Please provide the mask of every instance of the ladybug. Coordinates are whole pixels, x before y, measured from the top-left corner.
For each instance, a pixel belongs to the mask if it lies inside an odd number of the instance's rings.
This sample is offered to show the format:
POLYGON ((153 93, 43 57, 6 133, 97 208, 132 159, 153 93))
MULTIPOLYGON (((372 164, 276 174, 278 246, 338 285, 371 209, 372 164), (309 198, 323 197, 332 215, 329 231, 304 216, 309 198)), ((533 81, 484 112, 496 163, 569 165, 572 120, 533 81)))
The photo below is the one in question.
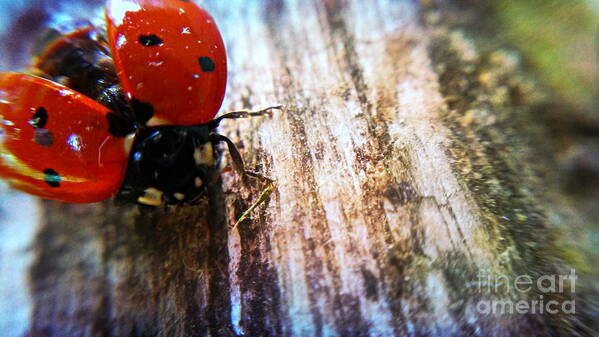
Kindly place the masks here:
POLYGON ((227 67, 224 43, 213 18, 194 2, 178 0, 109 0, 105 7, 106 29, 89 26, 62 35, 47 45, 34 61, 29 73, 0 73, 0 175, 17 189, 45 198, 70 203, 87 203, 100 201, 116 195, 118 199, 153 206, 195 202, 205 193, 207 185, 217 180, 222 170, 222 155, 217 145, 224 141, 231 155, 233 166, 238 173, 271 182, 268 178, 245 169, 241 156, 232 141, 215 131, 222 119, 263 115, 281 107, 272 107, 257 112, 239 111, 228 113, 214 119, 222 103, 226 87, 227 67))

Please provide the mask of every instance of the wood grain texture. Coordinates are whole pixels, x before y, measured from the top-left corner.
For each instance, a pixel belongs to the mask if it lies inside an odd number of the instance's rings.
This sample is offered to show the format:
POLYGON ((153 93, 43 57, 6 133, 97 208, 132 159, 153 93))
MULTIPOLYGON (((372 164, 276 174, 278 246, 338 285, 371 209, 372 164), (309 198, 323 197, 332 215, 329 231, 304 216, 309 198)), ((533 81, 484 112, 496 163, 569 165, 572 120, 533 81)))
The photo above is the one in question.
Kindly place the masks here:
MULTIPOLYGON (((269 201, 234 229, 234 222, 261 192, 261 185, 233 174, 223 175, 222 184, 212 185, 208 198, 198 206, 151 210, 134 206, 116 206, 110 201, 93 205, 67 205, 44 201, 44 220, 33 247, 34 261, 31 267, 32 318, 30 336, 492 336, 584 334, 585 317, 561 315, 485 315, 476 310, 480 299, 511 299, 513 292, 484 293, 477 285, 479 273, 507 276, 557 274, 570 269, 552 252, 554 239, 553 222, 563 210, 554 208, 542 163, 548 163, 542 139, 547 134, 532 122, 545 97, 522 75, 518 57, 501 51, 482 56, 471 40, 439 23, 438 13, 414 1, 306 0, 206 1, 221 28, 229 53, 230 77, 225 110, 284 104, 285 110, 270 117, 223 122, 222 132, 236 141, 249 167, 274 179, 276 188, 269 201)), ((569 298, 572 294, 549 294, 547 298, 569 298)))

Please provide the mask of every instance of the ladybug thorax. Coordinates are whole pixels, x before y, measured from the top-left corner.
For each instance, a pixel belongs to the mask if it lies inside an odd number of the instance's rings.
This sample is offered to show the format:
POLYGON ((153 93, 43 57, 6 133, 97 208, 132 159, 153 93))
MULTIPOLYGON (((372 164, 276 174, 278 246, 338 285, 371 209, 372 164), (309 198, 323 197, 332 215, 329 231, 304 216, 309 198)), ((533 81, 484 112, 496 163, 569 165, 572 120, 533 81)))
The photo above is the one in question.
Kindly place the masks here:
POLYGON ((186 202, 192 202, 202 195, 207 184, 212 181, 218 172, 219 163, 217 150, 210 139, 211 126, 206 125, 198 126, 170 126, 150 128, 140 131, 132 147, 125 186, 122 187, 121 196, 143 204, 155 205, 163 203, 171 204, 186 202))

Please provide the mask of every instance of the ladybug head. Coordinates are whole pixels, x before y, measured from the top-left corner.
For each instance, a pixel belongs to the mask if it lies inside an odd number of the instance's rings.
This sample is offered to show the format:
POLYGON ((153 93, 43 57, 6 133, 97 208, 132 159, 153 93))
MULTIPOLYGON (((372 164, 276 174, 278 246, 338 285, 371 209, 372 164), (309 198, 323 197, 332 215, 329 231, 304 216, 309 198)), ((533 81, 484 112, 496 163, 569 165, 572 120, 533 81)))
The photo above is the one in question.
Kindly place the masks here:
POLYGON ((167 126, 144 129, 140 131, 132 148, 125 182, 119 194, 120 199, 155 206, 162 203, 171 204, 195 201, 205 190, 205 185, 215 177, 219 169, 219 155, 216 148, 210 138, 211 127, 205 125, 198 126, 167 126))

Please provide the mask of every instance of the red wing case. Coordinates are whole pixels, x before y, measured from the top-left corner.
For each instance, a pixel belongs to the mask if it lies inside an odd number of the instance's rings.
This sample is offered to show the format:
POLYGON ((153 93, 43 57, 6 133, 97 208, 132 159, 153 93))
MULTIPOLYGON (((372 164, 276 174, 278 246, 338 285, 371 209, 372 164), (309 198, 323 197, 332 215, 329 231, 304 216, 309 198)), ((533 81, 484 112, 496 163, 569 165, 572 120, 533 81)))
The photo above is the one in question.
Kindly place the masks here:
POLYGON ((136 110, 153 114, 147 125, 193 125, 205 123, 213 119, 220 108, 225 93, 227 74, 226 53, 222 38, 212 16, 192 1, 170 0, 111 0, 107 2, 106 11, 108 39, 119 78, 124 89, 136 110))
POLYGON ((111 135, 111 113, 107 108, 89 98, 49 80, 21 73, 0 73, 0 176, 16 188, 41 197, 69 203, 85 203, 101 201, 110 197, 118 191, 124 177, 128 159, 124 144, 124 138, 111 135))

